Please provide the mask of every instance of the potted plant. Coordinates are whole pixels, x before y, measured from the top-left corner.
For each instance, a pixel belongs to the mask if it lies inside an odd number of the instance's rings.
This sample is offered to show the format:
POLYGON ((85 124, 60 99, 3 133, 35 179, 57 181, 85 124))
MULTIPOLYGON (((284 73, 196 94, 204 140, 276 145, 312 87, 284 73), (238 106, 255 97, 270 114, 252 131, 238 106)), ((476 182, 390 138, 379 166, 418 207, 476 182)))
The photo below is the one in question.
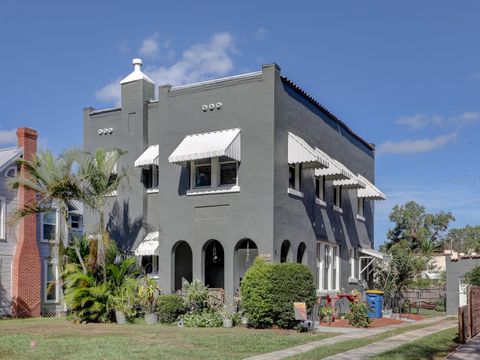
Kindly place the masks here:
POLYGON ((335 319, 335 311, 333 307, 331 306, 325 306, 320 308, 320 317, 321 321, 328 322, 329 326, 335 319))
POLYGON ((220 310, 220 314, 222 315, 223 319, 223 327, 228 328, 232 328, 233 326, 233 316, 235 312, 234 311, 231 305, 225 304, 224 304, 222 308, 220 310))
POLYGON ((155 311, 157 300, 160 293, 160 288, 155 280, 147 276, 143 281, 143 283, 138 289, 138 298, 140 305, 143 309, 145 313, 144 317, 147 324, 152 325, 158 323, 158 317, 155 311))
POLYGON ((135 303, 135 297, 138 285, 136 279, 132 278, 127 278, 120 288, 117 289, 109 298, 110 307, 114 310, 117 324, 125 324, 127 321, 127 317, 131 317, 135 315, 135 311, 134 307, 135 303))

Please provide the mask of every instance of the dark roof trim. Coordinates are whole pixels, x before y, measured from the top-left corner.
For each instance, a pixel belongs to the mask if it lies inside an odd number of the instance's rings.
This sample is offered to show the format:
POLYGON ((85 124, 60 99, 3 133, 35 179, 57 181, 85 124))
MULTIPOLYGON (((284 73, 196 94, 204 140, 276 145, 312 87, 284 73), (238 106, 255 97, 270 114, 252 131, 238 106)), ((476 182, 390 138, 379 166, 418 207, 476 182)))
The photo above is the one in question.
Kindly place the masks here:
POLYGON ((373 144, 369 143, 355 132, 351 128, 335 115, 322 105, 316 100, 302 89, 296 84, 285 76, 281 76, 282 81, 292 88, 296 92, 306 99, 310 103, 328 116, 338 124, 344 128, 347 132, 362 143, 369 149, 374 151, 375 147, 373 144))
POLYGON ((120 106, 119 108, 114 108, 104 109, 96 111, 93 111, 88 114, 90 115, 96 115, 111 112, 119 111, 121 110, 120 106))

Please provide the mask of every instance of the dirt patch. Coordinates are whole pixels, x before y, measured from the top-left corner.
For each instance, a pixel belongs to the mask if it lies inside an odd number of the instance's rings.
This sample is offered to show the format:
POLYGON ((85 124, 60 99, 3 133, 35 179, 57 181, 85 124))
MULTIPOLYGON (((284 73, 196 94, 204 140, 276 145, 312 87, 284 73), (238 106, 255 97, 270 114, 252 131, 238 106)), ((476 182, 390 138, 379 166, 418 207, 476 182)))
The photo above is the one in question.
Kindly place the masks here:
POLYGON ((415 320, 416 321, 425 319, 425 317, 421 315, 413 314, 402 314, 401 317, 403 319, 415 320))
MULTIPOLYGON (((383 318, 373 319, 372 318, 372 322, 370 324, 370 328, 375 328, 388 326, 401 324, 405 323, 405 321, 382 317, 383 318)), ((354 326, 350 325, 346 319, 339 319, 329 325, 327 324, 329 323, 321 323, 320 325, 324 326, 339 327, 345 327, 354 328, 354 326)))

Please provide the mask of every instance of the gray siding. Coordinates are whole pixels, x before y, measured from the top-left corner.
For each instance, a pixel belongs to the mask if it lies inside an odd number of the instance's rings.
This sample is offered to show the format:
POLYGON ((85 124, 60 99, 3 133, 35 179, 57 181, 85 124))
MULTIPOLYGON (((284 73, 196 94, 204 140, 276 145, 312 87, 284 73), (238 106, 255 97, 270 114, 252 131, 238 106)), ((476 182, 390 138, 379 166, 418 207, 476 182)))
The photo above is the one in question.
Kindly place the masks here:
POLYGON ((447 255, 446 260, 446 310, 448 314, 454 315, 458 315, 459 299, 459 290, 460 280, 463 279, 464 275, 473 268, 480 265, 480 259, 460 259, 457 261, 451 261, 451 257, 447 255))

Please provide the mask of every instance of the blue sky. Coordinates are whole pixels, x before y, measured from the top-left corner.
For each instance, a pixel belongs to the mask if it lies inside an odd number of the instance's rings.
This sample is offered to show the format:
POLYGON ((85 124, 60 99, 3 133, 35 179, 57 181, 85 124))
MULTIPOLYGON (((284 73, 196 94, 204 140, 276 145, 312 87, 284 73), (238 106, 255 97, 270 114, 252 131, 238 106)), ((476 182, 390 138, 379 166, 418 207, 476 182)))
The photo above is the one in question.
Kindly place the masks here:
POLYGON ((480 28, 478 21, 480 1, 418 1, 414 2, 382 1, 319 1, 303 2, 281 1, 246 1, 238 2, 216 1, 133 2, 127 1, 21 1, 3 0, 0 6, 0 34, 2 81, 0 92, 0 146, 7 146, 14 142, 14 129, 24 125, 39 129, 42 146, 58 152, 71 146, 82 146, 82 108, 89 106, 100 108, 110 107, 117 101, 119 80, 131 71, 131 59, 138 56, 144 60, 144 71, 158 82, 185 83, 261 69, 261 64, 277 62, 284 73, 341 118, 363 137, 377 145, 376 183, 389 197, 388 201, 376 203, 376 244, 381 244, 390 225, 387 216, 393 205, 413 199, 423 204, 431 211, 449 210, 456 216, 455 226, 480 223, 480 169, 479 165, 480 105, 480 28))

